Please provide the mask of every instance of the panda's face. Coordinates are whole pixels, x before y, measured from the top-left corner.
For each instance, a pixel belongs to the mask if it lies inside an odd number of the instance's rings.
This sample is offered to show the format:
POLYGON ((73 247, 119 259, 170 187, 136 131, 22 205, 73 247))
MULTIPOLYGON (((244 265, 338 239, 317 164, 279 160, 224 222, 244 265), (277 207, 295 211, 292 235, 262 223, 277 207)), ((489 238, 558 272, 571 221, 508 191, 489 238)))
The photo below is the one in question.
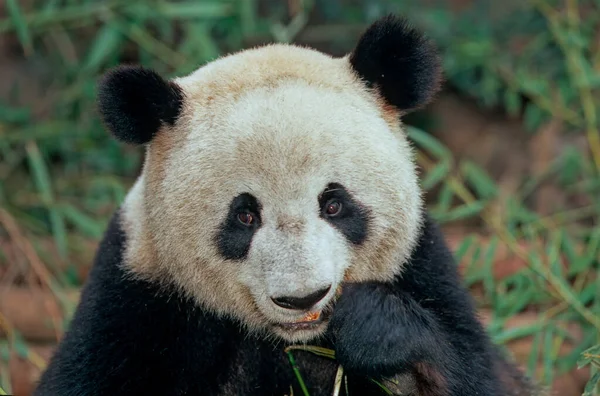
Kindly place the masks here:
MULTIPOLYGON (((152 92, 161 127, 147 136, 122 137, 127 140, 149 140, 144 171, 123 205, 124 226, 129 240, 124 258, 129 269, 140 276, 176 286, 207 309, 235 318, 249 329, 293 341, 306 341, 323 333, 337 293, 343 289, 343 282, 389 280, 400 272, 418 237, 421 202, 411 151, 398 122, 399 109, 368 89, 356 71, 361 59, 332 58, 311 50, 288 46, 267 46, 220 59, 173 83, 158 82, 171 93, 169 99, 152 92), (310 313, 320 313, 318 319, 302 320, 310 313)), ((125 103, 116 106, 118 111, 144 116, 136 106, 125 103)), ((103 111, 113 131, 124 120, 107 117, 113 108, 103 111)), ((128 120, 128 130, 148 125, 148 121, 128 120)))

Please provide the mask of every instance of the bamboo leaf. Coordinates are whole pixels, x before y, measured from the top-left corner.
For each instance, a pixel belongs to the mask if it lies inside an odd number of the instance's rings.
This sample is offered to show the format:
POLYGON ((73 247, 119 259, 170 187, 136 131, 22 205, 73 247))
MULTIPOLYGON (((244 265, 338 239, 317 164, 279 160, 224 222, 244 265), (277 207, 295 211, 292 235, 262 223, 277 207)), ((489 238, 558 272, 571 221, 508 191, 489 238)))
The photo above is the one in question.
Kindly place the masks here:
POLYGON ((474 216, 479 214, 486 206, 484 202, 477 201, 472 203, 468 204, 461 205, 451 210, 446 213, 434 213, 439 221, 448 222, 460 220, 474 216))
POLYGON ((108 58, 118 51, 123 41, 124 37, 118 26, 118 22, 113 22, 104 26, 97 35, 95 40, 88 53, 82 67, 85 71, 92 72, 101 67, 108 58))
POLYGON ((591 363, 594 359, 600 362, 600 344, 594 346, 589 348, 582 352, 580 357, 577 363, 578 368, 582 368, 587 365, 591 363))
POLYGON ((34 181, 44 203, 48 209, 50 218, 51 226, 55 241, 60 255, 65 258, 67 254, 67 241, 66 228, 61 213, 54 206, 54 200, 51 185, 51 179, 47 168, 37 146, 34 142, 27 143, 27 151, 30 168, 34 177, 34 181))
POLYGON ((432 169, 428 172, 422 180, 422 185, 423 189, 427 190, 431 189, 445 178, 450 170, 449 164, 445 162, 440 162, 432 169))
POLYGON ((470 161, 464 161, 461 165, 461 170, 466 180, 477 192, 481 198, 488 199, 495 197, 498 192, 496 185, 485 171, 470 161))
POLYGON ((8 14, 12 21, 16 29, 17 35, 22 46, 26 56, 32 55, 33 50, 33 46, 30 32, 26 21, 22 13, 19 5, 17 0, 6 0, 6 3, 8 14))
POLYGON ((600 370, 593 375, 593 376, 587 383, 582 396, 597 396, 599 391, 600 391, 600 370))
POLYGON ((60 204, 60 211, 66 220, 70 222, 84 234, 94 239, 98 239, 102 236, 104 229, 104 225, 97 222, 92 218, 73 206, 68 204, 60 204))
POLYGON ((451 152, 439 141, 429 134, 423 131, 413 127, 406 127, 407 133, 410 139, 411 139, 424 149, 428 151, 432 154, 438 159, 445 160, 449 162, 452 157, 451 152))

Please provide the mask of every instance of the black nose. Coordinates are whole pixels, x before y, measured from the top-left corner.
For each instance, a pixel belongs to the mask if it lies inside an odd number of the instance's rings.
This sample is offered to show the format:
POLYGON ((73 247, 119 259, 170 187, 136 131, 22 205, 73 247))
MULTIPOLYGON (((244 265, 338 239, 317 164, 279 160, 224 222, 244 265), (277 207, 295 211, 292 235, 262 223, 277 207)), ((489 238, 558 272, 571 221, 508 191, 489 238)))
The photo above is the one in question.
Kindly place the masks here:
POLYGON ((317 291, 303 297, 292 297, 286 296, 275 298, 271 298, 273 302, 279 306, 287 309, 302 310, 307 310, 313 306, 325 297, 330 290, 331 286, 317 291))

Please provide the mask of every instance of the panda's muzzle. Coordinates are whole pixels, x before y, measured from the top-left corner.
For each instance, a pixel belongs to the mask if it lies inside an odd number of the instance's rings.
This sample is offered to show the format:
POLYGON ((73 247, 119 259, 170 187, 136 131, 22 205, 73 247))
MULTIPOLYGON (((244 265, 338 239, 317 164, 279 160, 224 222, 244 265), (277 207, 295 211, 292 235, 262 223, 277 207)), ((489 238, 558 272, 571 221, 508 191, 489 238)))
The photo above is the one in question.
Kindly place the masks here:
POLYGON ((329 292, 331 288, 331 286, 318 290, 306 295, 301 297, 289 296, 275 297, 271 297, 271 300, 277 305, 283 308, 293 310, 309 310, 324 298, 329 292))

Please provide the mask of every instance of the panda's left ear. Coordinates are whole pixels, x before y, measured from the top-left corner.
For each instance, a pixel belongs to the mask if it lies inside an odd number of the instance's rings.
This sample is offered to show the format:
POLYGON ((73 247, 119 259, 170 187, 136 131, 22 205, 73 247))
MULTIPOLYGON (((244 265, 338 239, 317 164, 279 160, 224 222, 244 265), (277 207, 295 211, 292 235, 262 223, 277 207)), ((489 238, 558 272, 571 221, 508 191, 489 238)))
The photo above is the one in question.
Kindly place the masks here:
POLYGON ((435 94, 439 91, 441 83, 441 65, 435 46, 418 31, 410 26, 406 20, 392 15, 380 19, 371 25, 362 36, 349 58, 352 68, 369 87, 376 88, 381 96, 390 104, 404 112, 419 108, 430 102, 435 94))
POLYGON ((108 72, 101 80, 98 89, 98 105, 100 114, 103 121, 112 134, 119 140, 127 143, 142 144, 149 143, 163 125, 173 125, 180 114, 184 97, 182 89, 175 83, 164 79, 154 71, 138 66, 120 66, 108 72))

